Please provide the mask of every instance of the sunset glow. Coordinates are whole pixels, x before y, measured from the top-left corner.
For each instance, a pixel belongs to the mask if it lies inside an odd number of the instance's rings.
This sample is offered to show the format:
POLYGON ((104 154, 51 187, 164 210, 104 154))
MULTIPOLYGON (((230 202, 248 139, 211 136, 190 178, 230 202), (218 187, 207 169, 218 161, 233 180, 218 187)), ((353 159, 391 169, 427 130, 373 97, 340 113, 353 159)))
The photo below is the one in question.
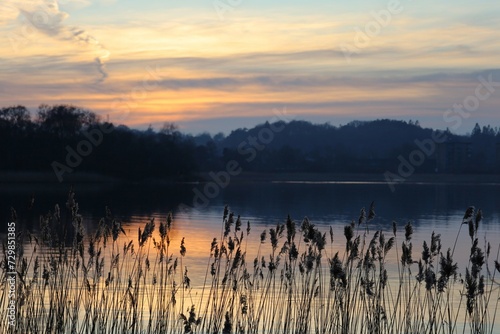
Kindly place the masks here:
MULTIPOLYGON (((244 1, 223 13, 215 11, 212 1, 192 1, 188 4, 175 4, 162 1, 100 0, 6 0, 0 6, 0 40, 3 46, 0 52, 0 106, 22 104, 34 111, 39 104, 69 103, 89 109, 114 122, 142 128, 151 124, 157 129, 165 122, 175 122, 187 133, 230 131, 225 120, 241 119, 240 127, 249 127, 273 117, 272 109, 285 106, 296 118, 338 124, 347 120, 384 118, 419 119, 422 125, 438 128, 449 127, 443 119, 444 110, 474 93, 480 76, 485 78, 491 74, 494 82, 500 82, 499 2, 486 0, 478 4, 461 1, 451 3, 424 1, 342 1, 286 2, 244 1)), ((500 126, 500 91, 485 100, 457 132, 470 132, 475 122, 500 126)))

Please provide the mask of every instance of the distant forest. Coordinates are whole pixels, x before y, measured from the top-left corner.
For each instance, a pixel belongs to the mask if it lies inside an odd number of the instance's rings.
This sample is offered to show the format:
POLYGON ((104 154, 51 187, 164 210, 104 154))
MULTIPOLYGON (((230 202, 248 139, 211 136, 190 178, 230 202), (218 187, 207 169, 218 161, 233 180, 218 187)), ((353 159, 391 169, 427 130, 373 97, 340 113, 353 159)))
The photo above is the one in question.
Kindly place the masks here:
MULTIPOLYGON (((436 130, 421 127, 418 121, 410 122, 383 119, 372 121, 354 121, 342 126, 335 126, 328 124, 314 124, 304 121, 265 123, 250 129, 242 128, 232 131, 229 135, 204 133, 195 136, 181 133, 173 123, 167 123, 159 130, 139 130, 103 121, 94 113, 85 109, 69 105, 40 105, 33 118, 25 106, 3 107, 0 111, 0 171, 53 172, 62 176, 66 173, 94 173, 129 180, 157 179, 189 180, 204 172, 224 170, 229 161, 235 160, 244 171, 253 172, 380 173, 397 169, 401 157, 407 159, 415 150, 419 150, 418 142, 429 142, 436 130)), ((487 126, 476 125, 469 135, 456 135, 448 131, 444 132, 447 141, 435 144, 435 150, 430 150, 416 173, 500 173, 500 129, 487 126)))

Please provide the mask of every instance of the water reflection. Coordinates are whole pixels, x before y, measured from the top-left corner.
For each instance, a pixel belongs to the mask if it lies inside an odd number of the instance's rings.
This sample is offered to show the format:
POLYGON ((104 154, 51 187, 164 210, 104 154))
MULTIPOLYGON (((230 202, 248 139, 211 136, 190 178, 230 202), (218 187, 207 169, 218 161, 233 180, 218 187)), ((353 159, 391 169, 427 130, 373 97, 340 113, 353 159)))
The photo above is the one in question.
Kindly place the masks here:
MULTIPOLYGON (((492 253, 496 255, 500 234, 498 185, 439 185, 417 184, 400 185, 396 193, 391 193, 386 185, 371 183, 262 183, 232 184, 206 207, 178 210, 179 205, 192 203, 193 185, 175 185, 152 187, 136 186, 75 188, 77 201, 79 202, 86 232, 91 235, 95 232, 99 219, 105 215, 105 207, 108 206, 116 219, 121 222, 124 233, 117 239, 116 254, 132 243, 137 250, 139 242, 139 230, 144 231, 144 225, 154 219, 156 228, 152 236, 154 240, 145 251, 142 259, 157 265, 155 242, 160 240, 158 225, 166 219, 168 212, 172 211, 174 218, 169 238, 169 253, 182 260, 175 278, 178 283, 183 281, 186 267, 191 281, 191 303, 199 304, 207 276, 210 283, 211 245, 213 238, 221 239, 222 219, 225 204, 230 204, 230 210, 241 217, 243 239, 247 267, 251 268, 255 257, 259 261, 260 255, 265 254, 267 262, 272 251, 269 241, 269 230, 284 222, 289 213, 299 226, 305 216, 327 236, 331 225, 334 242, 325 248, 325 256, 331 259, 337 251, 342 254, 345 250, 344 226, 357 219, 362 207, 367 207, 375 200, 377 217, 366 226, 360 226, 358 232, 382 230, 388 238, 392 235, 392 221, 398 222, 397 252, 390 253, 387 258, 388 282, 392 299, 398 286, 398 270, 405 223, 413 221, 414 231, 412 238, 414 259, 419 259, 423 240, 429 242, 432 231, 442 236, 443 252, 453 247, 466 208, 471 205, 482 208, 485 215, 478 233, 481 248, 485 237, 491 242, 492 253), (268 230, 268 240, 263 244, 260 239, 262 230, 268 230), (180 246, 183 239, 186 247, 186 257, 181 257, 180 246), (251 225, 250 235, 246 234, 247 220, 251 225)), ((39 226, 39 216, 53 210, 56 203, 62 208, 61 222, 69 224, 70 214, 64 209, 67 197, 67 189, 46 190, 35 187, 31 191, 28 185, 22 190, 1 192, 0 208, 5 221, 9 219, 10 206, 15 207, 19 214, 19 227, 37 230, 39 226), (36 202, 31 209, 26 209, 32 192, 36 202)), ((459 271, 463 272, 467 264, 471 241, 465 224, 458 238, 454 258, 459 264, 459 271)), ((102 254, 107 267, 112 261, 114 249, 106 249, 102 254)), ((134 254, 124 266, 124 272, 136 271, 134 254)), ((156 291, 153 283, 155 268, 145 284, 147 291, 156 291)), ((327 287, 329 271, 326 266, 321 271, 327 287)), ((318 299, 313 306, 321 309, 325 299, 318 299)), ((298 237, 299 249, 304 251, 305 244, 302 238, 298 237)), ((161 298, 154 294, 151 304, 161 303, 161 298)), ((25 255, 29 255, 34 249, 26 244, 25 255)), ((104 290, 106 282, 98 280, 98 288, 104 290)), ((67 244, 71 246, 73 234, 67 234, 67 244)), ((453 291, 454 295, 459 299, 460 291, 453 291)), ((131 299, 144 296, 138 292, 131 299)), ((186 305, 181 305, 176 311, 184 309, 186 305)), ((287 294, 277 295, 284 300, 287 294)), ((129 293, 125 286, 121 293, 129 293)), ((321 293, 327 294, 326 288, 321 293)))
MULTIPOLYGON (((250 221, 255 229, 261 230, 284 220, 289 215, 298 222, 307 216, 312 222, 325 228, 332 225, 340 238, 344 225, 357 218, 362 207, 368 207, 374 200, 377 217, 372 223, 374 229, 389 231, 394 220, 402 227, 408 220, 413 222, 415 233, 414 240, 416 245, 428 239, 433 230, 442 235, 444 244, 453 243, 466 208, 472 205, 482 209, 485 217, 480 228, 480 236, 488 235, 488 240, 497 240, 500 235, 500 186, 494 184, 478 185, 464 184, 460 185, 404 184, 399 185, 396 192, 391 192, 387 185, 374 182, 263 182, 251 183, 232 183, 204 208, 193 207, 193 187, 201 189, 202 185, 184 184, 155 186, 94 184, 76 184, 74 188, 87 227, 90 231, 104 215, 106 207, 131 230, 137 230, 138 226, 152 218, 160 219, 170 212, 174 213, 176 230, 190 238, 201 235, 203 239, 195 239, 196 244, 209 245, 213 237, 219 236, 224 205, 229 204, 231 211, 240 216, 244 222, 250 221), (180 204, 193 208, 178 210, 180 204)), ((0 186, 0 220, 5 221, 10 220, 10 207, 16 208, 22 228, 33 230, 39 229, 39 217, 54 209, 55 203, 64 209, 69 189, 64 185, 49 186, 41 184, 0 186), (32 196, 35 200, 32 208, 28 209, 32 196)), ((468 241, 466 233, 459 237, 459 245, 466 245, 468 241)), ((67 211, 62 210, 62 220, 68 222, 67 211)))

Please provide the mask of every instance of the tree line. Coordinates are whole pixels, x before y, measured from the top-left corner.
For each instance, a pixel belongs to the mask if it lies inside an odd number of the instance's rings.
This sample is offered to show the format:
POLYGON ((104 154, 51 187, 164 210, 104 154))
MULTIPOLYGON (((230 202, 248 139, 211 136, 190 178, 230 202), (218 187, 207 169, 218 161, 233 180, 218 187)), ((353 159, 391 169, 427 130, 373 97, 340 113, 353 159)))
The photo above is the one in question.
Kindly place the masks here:
MULTIPOLYGON (((41 104, 33 115, 23 105, 0 108, 0 171, 24 171, 51 172, 56 166, 61 171, 97 173, 122 179, 137 180, 153 179, 190 180, 201 172, 222 170, 229 161, 235 160, 244 171, 265 172, 280 172, 381 173, 394 167, 400 155, 408 155, 415 147, 415 141, 430 138, 435 130, 421 127, 418 121, 377 120, 373 121, 354 121, 342 126, 337 126, 299 121, 264 123, 249 129, 242 128, 231 131, 229 135, 204 133, 197 135, 183 134, 173 123, 167 123, 158 131, 151 128, 139 130, 101 120, 94 112, 71 105, 50 105, 41 104), (78 155, 77 151, 84 155, 78 162, 73 155, 73 164, 68 168, 68 154, 78 155), (103 129, 108 129, 101 137, 94 135, 103 129), (279 132, 270 131, 279 128, 279 132)), ((469 135, 457 135, 446 131, 447 142, 440 146, 441 151, 428 158, 417 171, 423 173, 440 173, 448 171, 438 169, 439 159, 448 159, 448 165, 460 161, 460 168, 449 169, 456 173, 500 173, 500 132, 498 128, 476 125, 469 135), (461 151, 455 149, 457 143, 466 148, 461 151), (456 155, 464 155, 458 161, 456 155)))
POLYGON ((96 173, 123 179, 140 180, 151 178, 170 178, 181 179, 190 178, 196 170, 195 154, 196 148, 193 141, 185 138, 178 131, 164 131, 156 132, 151 129, 142 131, 102 121, 95 113, 85 109, 69 105, 40 105, 33 119, 25 106, 3 107, 0 111, 0 170, 11 171, 49 172, 53 170, 54 161, 66 166, 68 152, 77 151, 81 144, 89 141, 87 134, 99 129, 109 129, 97 146, 92 148, 92 153, 82 158, 77 167, 71 166, 76 172, 96 173))
MULTIPOLYGON (((342 126, 335 126, 328 124, 315 124, 305 121, 294 121, 284 124, 283 130, 275 134, 273 139, 250 161, 242 157, 248 146, 241 145, 249 138, 259 138, 259 133, 271 126, 267 122, 250 129, 237 129, 224 138, 213 139, 220 152, 223 161, 238 160, 244 170, 287 172, 329 172, 352 173, 383 173, 388 170, 393 170, 399 163, 399 156, 408 157, 417 147, 416 142, 429 141, 437 130, 421 127, 418 121, 403 121, 383 119, 372 121, 354 121, 342 126)), ((489 125, 481 127, 477 123, 471 133, 463 135, 454 134, 446 129, 442 135, 447 138, 445 143, 436 143, 437 149, 431 156, 427 157, 417 171, 419 173, 500 173, 500 130, 489 125)), ((257 140, 254 146, 258 148, 261 143, 257 140)))

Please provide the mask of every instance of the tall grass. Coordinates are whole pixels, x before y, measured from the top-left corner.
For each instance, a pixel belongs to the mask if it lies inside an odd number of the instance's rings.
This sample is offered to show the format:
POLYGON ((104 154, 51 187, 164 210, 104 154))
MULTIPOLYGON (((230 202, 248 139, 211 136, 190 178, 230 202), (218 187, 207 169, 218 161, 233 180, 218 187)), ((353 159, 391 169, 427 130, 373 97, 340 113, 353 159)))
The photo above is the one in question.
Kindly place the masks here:
MULTIPOLYGON (((5 320, 0 322, 0 332, 9 333, 344 333, 494 333, 500 292, 497 276, 500 271, 498 242, 493 248, 488 244, 480 248, 477 233, 483 212, 468 208, 460 225, 467 225, 471 242, 468 263, 461 272, 453 258, 455 247, 443 250, 440 235, 432 233, 429 242, 423 241, 421 254, 414 254, 412 241, 413 227, 408 222, 401 232, 396 222, 390 232, 370 231, 370 223, 375 217, 373 203, 367 212, 362 208, 359 218, 344 228, 344 234, 337 241, 332 229, 323 231, 306 218, 299 225, 289 217, 283 222, 261 233, 258 246, 248 242, 251 226, 225 208, 221 222, 221 234, 207 246, 207 265, 203 286, 193 293, 188 268, 182 264, 189 253, 183 238, 180 245, 171 245, 173 218, 171 214, 158 223, 153 219, 138 230, 137 239, 121 245, 119 236, 126 232, 108 209, 95 230, 87 234, 74 195, 71 191, 67 204, 71 229, 62 217, 59 206, 40 218, 40 229, 37 234, 19 233, 18 244, 24 242, 31 250, 26 257, 19 248, 17 261, 16 326, 12 329, 5 320), (256 256, 248 259, 248 253, 256 256)), ((7 291, 6 246, 2 262, 1 318, 6 319, 7 291)), ((17 220, 14 210, 12 219, 17 220)))

